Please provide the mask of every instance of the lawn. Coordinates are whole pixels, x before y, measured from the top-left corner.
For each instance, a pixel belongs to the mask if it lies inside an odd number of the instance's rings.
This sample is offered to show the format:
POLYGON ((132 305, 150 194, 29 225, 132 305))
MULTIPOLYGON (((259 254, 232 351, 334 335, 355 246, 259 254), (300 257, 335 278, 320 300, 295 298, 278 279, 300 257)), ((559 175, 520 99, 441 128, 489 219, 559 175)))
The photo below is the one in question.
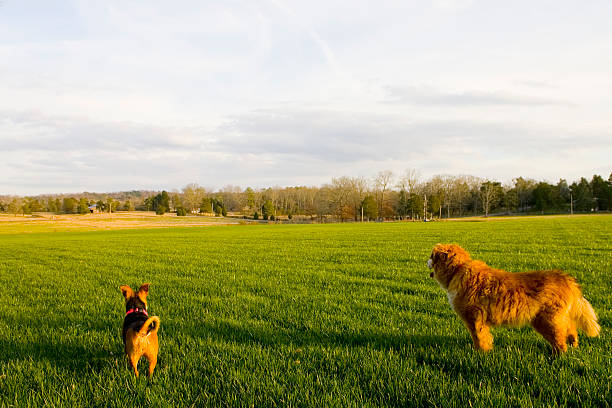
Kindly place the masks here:
MULTIPOLYGON (((28 232, 28 226, 11 224, 10 231, 0 234, 0 406, 90 406, 113 407, 163 406, 319 406, 323 407, 402 406, 559 406, 604 407, 612 405, 612 215, 463 222, 308 225, 248 225, 68 232, 28 232), (531 329, 494 329, 495 349, 486 354, 473 351, 468 333, 448 305, 446 295, 430 277, 426 264, 433 244, 454 241, 493 266, 515 271, 560 268, 577 277, 598 315, 603 329, 600 338, 580 337, 581 346, 558 358, 552 357, 548 344, 531 329), (142 282, 150 282, 149 313, 161 317, 159 361, 153 379, 132 377, 122 350, 121 331, 124 307, 119 285, 128 284, 136 289, 142 282)), ((146 373, 144 360, 139 371, 146 373)))

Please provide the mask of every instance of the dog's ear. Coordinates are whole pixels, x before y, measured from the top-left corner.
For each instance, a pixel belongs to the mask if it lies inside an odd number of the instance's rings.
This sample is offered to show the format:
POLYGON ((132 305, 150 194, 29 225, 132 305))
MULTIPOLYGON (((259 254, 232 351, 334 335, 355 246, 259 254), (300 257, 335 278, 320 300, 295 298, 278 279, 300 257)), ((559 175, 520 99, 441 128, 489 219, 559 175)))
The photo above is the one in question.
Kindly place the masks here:
POLYGON ((127 285, 123 285, 119 287, 123 295, 126 300, 132 297, 134 294, 133 290, 128 286, 127 285))
POLYGON ((441 244, 436 244, 433 249, 432 252, 432 258, 434 262, 439 260, 446 261, 445 245, 441 244))
POLYGON ((148 295, 150 283, 145 283, 141 285, 138 291, 138 295, 146 299, 147 294, 148 295))
POLYGON ((449 249, 449 259, 453 259, 453 262, 458 263, 464 263, 470 260, 471 258, 468 252, 466 251, 460 246, 456 244, 453 244, 449 249))

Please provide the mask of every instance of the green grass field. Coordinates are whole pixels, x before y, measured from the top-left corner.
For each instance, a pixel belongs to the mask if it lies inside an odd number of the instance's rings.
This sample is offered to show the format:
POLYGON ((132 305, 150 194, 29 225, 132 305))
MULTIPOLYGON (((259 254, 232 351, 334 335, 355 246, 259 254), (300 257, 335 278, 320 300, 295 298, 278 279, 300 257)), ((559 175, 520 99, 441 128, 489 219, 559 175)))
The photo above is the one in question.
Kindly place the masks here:
POLYGON ((612 216, 588 216, 584 217, 517 219, 483 222, 238 226, 81 232, 22 233, 15 229, 0 235, 0 406, 98 406, 102 407, 189 406, 319 406, 323 407, 434 406, 474 407, 553 406, 607 407, 612 403, 612 216), (560 268, 576 276, 599 316, 603 334, 598 338, 580 337, 581 346, 556 359, 544 339, 531 329, 494 329, 495 349, 487 355, 473 351, 468 333, 448 305, 446 295, 430 277, 426 264, 433 244, 454 241, 493 266, 515 271, 560 268), (152 380, 132 377, 122 350, 121 329, 125 305, 118 287, 122 283, 136 287, 150 281, 149 312, 161 318, 159 362, 152 380))

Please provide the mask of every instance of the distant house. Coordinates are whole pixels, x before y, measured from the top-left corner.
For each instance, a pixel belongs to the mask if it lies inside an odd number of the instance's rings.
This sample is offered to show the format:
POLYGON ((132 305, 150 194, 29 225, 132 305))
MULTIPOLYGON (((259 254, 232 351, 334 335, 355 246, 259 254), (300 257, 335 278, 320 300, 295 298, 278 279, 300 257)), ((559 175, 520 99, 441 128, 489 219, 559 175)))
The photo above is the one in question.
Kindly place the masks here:
POLYGON ((97 204, 93 204, 93 205, 88 206, 88 208, 90 211, 90 213, 94 213, 94 212, 98 211, 97 206, 97 204))

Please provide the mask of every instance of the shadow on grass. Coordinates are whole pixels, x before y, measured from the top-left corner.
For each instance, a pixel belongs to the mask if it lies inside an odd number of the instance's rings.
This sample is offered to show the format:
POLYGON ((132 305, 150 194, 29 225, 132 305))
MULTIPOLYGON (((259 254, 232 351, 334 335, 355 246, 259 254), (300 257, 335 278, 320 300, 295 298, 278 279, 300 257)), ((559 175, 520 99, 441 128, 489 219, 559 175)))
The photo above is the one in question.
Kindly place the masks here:
POLYGON ((244 326, 230 322, 218 320, 214 322, 205 322, 201 326, 179 329, 170 324, 166 324, 165 329, 167 333, 172 332, 176 329, 183 330, 186 335, 196 337, 209 337, 218 338, 228 342, 247 344, 255 344, 259 346, 268 347, 287 345, 302 347, 310 345, 345 347, 368 347, 380 350, 400 350, 415 347, 423 348, 438 347, 454 348, 461 347, 466 339, 445 335, 439 336, 423 334, 390 333, 366 331, 319 331, 296 327, 282 327, 244 326))
POLYGON ((21 361, 43 362, 48 362, 53 365, 65 369, 69 369, 77 373, 85 373, 93 371, 100 371, 104 368, 116 364, 117 358, 121 356, 119 353, 111 352, 98 347, 86 347, 78 344, 78 340, 68 343, 51 339, 36 339, 34 342, 24 338, 23 341, 0 339, 0 350, 4 350, 0 353, 0 362, 11 362, 15 363, 21 361))
MULTIPOLYGON (((350 348, 368 348, 381 351, 392 350, 409 354, 420 364, 436 366, 443 371, 454 374, 464 373, 466 366, 452 359, 458 354, 472 348, 471 339, 466 336, 403 333, 367 330, 346 330, 342 328, 326 331, 315 330, 302 326, 286 324, 281 327, 242 324, 218 319, 204 322, 196 322, 187 326, 167 322, 163 325, 160 337, 163 345, 164 338, 180 342, 185 337, 217 339, 228 342, 272 348, 282 346, 304 347, 311 346, 350 348)), ((55 366, 83 373, 98 371, 113 365, 122 364, 124 355, 119 338, 102 346, 83 346, 77 336, 59 339, 49 334, 30 339, 25 334, 22 338, 0 339, 0 362, 23 361, 48 362, 55 366)), ((539 353, 550 355, 550 346, 542 339, 509 339, 502 337, 495 341, 496 351, 527 350, 528 353, 539 353)), ((109 336, 117 337, 113 331, 109 336)))

